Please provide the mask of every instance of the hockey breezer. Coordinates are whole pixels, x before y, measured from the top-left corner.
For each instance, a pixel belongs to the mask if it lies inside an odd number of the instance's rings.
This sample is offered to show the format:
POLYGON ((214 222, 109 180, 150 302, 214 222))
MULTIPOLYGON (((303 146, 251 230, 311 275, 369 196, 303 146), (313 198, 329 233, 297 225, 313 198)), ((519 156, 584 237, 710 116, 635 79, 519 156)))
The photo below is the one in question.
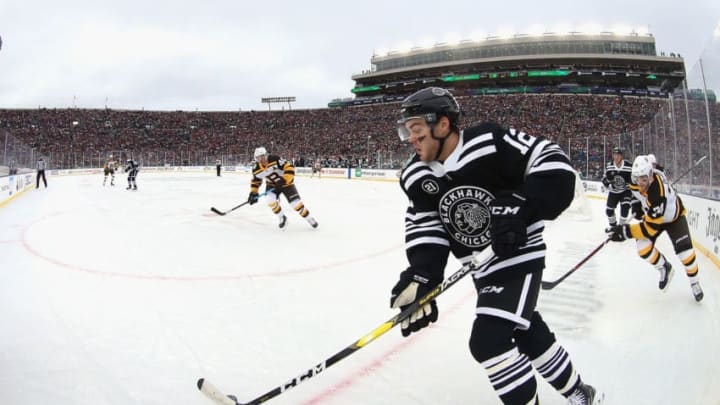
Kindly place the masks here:
POLYGON ((375 340, 410 316, 422 306, 434 299, 456 283, 467 274, 488 264, 495 257, 492 247, 488 247, 474 257, 471 265, 464 266, 444 280, 443 282, 417 301, 411 304, 404 310, 340 351, 282 384, 248 402, 239 402, 234 395, 225 395, 214 385, 202 378, 197 381, 197 385, 200 391, 218 404, 229 405, 255 405, 263 403, 277 396, 324 371, 328 368, 351 355, 375 340))
MULTIPOLYGON (((231 212, 249 203, 249 201, 246 201, 226 211, 221 211, 214 207, 211 207, 211 211, 219 215, 223 216, 230 212, 231 212)), ((268 189, 264 192, 258 195, 258 197, 264 196, 265 195, 269 192, 273 191, 273 188, 269 188, 271 189, 268 189)))

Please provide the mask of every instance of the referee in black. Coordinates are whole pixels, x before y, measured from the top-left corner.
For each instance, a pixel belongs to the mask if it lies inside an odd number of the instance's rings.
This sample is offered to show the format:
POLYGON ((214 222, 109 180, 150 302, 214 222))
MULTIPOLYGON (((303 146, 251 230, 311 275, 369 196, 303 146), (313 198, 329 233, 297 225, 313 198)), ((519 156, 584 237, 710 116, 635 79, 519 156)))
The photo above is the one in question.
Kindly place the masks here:
POLYGON ((39 188, 40 182, 41 177, 42 179, 46 189, 47 187, 47 182, 45 173, 46 165, 46 164, 43 158, 41 157, 37 162, 37 168, 36 185, 36 189, 39 188))

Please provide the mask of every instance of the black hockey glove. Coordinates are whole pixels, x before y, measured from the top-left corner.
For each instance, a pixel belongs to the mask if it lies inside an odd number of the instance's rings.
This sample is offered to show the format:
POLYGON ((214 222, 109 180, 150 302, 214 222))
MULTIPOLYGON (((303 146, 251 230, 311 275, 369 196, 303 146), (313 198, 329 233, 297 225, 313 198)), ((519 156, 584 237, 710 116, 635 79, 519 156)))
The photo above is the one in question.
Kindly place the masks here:
POLYGON ((252 205, 258 202, 259 194, 251 191, 249 194, 247 201, 250 205, 252 205))
POLYGON ((629 233, 629 229, 627 225, 615 225, 606 228, 605 231, 607 235, 610 240, 616 242, 620 242, 624 241, 630 237, 629 233))
POLYGON ((278 192, 282 190, 286 185, 286 181, 283 177, 279 177, 277 180, 273 181, 274 189, 278 191, 278 192))
MULTIPOLYGON (((417 274, 410 269, 407 269, 400 274, 400 278, 393 288, 391 294, 391 308, 398 308, 403 311, 411 304, 424 296, 441 282, 437 281, 433 281, 421 275, 417 274)), ((438 310, 435 300, 432 300, 425 304, 409 317, 401 322, 401 330, 403 338, 409 336, 411 333, 416 332, 438 320, 438 310)))
POLYGON ((510 256, 518 251, 518 249, 527 242, 527 221, 529 216, 527 202, 526 198, 521 194, 517 192, 500 192, 495 200, 491 203, 491 222, 490 226, 491 244, 496 255, 501 258, 510 256))
POLYGON ((602 179, 602 184, 607 188, 609 188, 610 183, 609 179, 605 178, 602 179))

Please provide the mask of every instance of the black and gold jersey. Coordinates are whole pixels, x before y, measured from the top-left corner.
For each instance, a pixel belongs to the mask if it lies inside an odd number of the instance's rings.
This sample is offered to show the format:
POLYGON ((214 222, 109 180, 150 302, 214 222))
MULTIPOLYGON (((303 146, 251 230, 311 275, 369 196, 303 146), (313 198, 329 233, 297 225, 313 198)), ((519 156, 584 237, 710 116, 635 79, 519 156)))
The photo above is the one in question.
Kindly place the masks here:
POLYGON ((266 166, 257 161, 252 169, 253 176, 251 183, 251 191, 257 193, 264 179, 266 183, 266 188, 274 188, 276 182, 283 178, 286 186, 292 185, 294 183, 295 169, 292 163, 276 155, 268 155, 266 166))
POLYGON ((652 182, 645 193, 641 192, 638 185, 633 183, 630 184, 630 189, 634 197, 640 201, 645 213, 640 223, 633 224, 629 225, 630 232, 633 238, 640 239, 653 237, 660 231, 659 225, 675 222, 678 218, 686 213, 686 211, 682 201, 672 186, 667 180, 662 172, 654 171, 652 175, 652 182))

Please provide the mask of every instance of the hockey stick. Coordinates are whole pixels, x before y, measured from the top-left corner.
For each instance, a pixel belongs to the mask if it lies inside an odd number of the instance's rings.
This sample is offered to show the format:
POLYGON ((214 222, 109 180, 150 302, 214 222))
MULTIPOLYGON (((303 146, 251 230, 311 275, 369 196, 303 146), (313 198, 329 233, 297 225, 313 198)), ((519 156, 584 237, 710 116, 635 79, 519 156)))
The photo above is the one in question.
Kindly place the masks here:
POLYGON ((544 290, 549 290, 554 288, 582 266, 585 263, 600 250, 610 241, 610 238, 608 237, 599 245, 594 249, 587 255, 578 263, 571 269, 564 274, 559 278, 553 281, 541 281, 541 288, 544 290))
MULTIPOLYGON (((249 203, 249 201, 246 201, 226 211, 221 211, 214 207, 211 207, 211 211, 219 215, 223 216, 230 212, 231 212, 249 203)), ((258 198, 263 196, 267 194, 268 192, 273 191, 273 188, 269 188, 271 189, 268 189, 264 192, 258 195, 258 198)))
MULTIPOLYGON (((609 236, 598 246, 577 264, 571 269, 564 274, 556 280, 552 281, 541 281, 541 288, 544 290, 549 290, 554 288, 582 266, 586 262, 607 244, 610 240, 609 236)), ((672 184, 673 185, 679 180, 686 175, 702 162, 708 157, 705 155, 695 162, 694 165, 687 170, 676 179, 672 184)))
POLYGON ((495 257, 492 248, 488 247, 477 255, 473 260, 473 264, 464 266, 447 278, 438 286, 417 301, 413 303, 404 310, 340 351, 314 366, 304 371, 299 375, 248 402, 238 402, 235 396, 225 395, 216 387, 205 379, 201 378, 196 382, 200 391, 218 404, 229 405, 255 405, 263 403, 279 395, 305 381, 316 376, 328 368, 346 358, 375 340, 404 320, 408 318, 423 305, 437 297, 470 272, 486 265, 495 257))
POLYGON ((673 187, 680 179, 681 179, 688 174, 696 167, 707 158, 707 155, 705 155, 695 162, 693 166, 692 166, 683 173, 672 182, 673 187))

